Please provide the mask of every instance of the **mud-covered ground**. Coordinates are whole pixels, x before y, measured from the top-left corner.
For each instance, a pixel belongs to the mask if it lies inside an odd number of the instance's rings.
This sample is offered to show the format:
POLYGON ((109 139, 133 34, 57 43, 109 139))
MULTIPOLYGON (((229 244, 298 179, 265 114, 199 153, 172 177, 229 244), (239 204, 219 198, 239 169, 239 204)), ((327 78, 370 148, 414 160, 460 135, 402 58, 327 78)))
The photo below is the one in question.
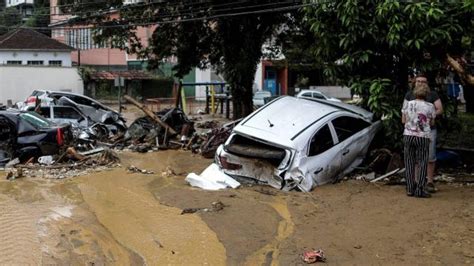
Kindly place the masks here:
POLYGON ((63 264, 82 265, 86 264, 157 265, 193 265, 198 264, 221 265, 259 265, 263 264, 282 265, 303 264, 299 255, 308 248, 323 248, 329 265, 362 265, 383 264, 424 265, 442 264, 457 265, 474 263, 474 220, 473 187, 446 185, 439 185, 440 190, 431 200, 406 197, 402 186, 385 186, 356 181, 348 181, 318 188, 310 193, 292 192, 286 193, 267 187, 255 186, 216 192, 205 191, 188 186, 183 178, 190 172, 201 172, 211 161, 184 151, 171 150, 145 154, 121 153, 122 167, 85 176, 61 180, 50 180, 28 177, 12 181, 0 180, 0 265, 23 264, 63 264), (153 175, 127 173, 125 167, 133 164, 140 168, 156 171, 153 175), (206 207, 209 211, 182 214, 183 209, 206 207), (212 202, 222 202, 223 209, 213 211, 212 202))

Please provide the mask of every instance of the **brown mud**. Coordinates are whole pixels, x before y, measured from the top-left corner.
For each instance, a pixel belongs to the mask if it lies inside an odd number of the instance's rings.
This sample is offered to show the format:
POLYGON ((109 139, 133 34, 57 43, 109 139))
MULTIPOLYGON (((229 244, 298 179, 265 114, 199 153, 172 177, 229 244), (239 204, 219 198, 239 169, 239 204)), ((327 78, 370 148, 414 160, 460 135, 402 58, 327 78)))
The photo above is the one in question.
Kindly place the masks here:
POLYGON ((285 193, 269 187, 254 186, 222 191, 206 191, 188 186, 183 178, 190 172, 199 173, 212 162, 187 152, 170 150, 146 154, 124 153, 120 155, 123 167, 64 180, 50 180, 28 177, 12 181, 0 180, 0 265, 23 264, 56 264, 183 265, 205 264, 214 265, 286 265, 303 264, 299 255, 306 249, 323 248, 329 264, 341 265, 394 264, 447 264, 454 265, 474 263, 473 187, 457 187, 450 185, 440 185, 440 190, 431 200, 406 197, 402 186, 384 186, 355 181, 323 186, 310 193, 293 192, 285 193), (214 211, 200 211, 190 214, 181 214, 184 208, 209 209, 213 202, 221 202, 225 208, 214 211), (152 175, 128 173, 125 168, 131 165, 156 172, 152 175))

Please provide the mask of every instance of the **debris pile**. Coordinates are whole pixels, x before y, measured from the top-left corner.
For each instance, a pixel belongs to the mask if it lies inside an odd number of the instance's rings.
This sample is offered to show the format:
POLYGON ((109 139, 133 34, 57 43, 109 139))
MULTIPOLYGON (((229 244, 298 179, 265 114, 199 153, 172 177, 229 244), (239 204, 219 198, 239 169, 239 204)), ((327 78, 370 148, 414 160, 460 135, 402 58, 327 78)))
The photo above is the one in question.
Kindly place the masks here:
POLYGON ((102 148, 84 153, 79 153, 72 148, 68 148, 64 154, 58 157, 56 156, 45 156, 38 158, 44 163, 32 163, 34 162, 21 163, 16 159, 11 161, 6 167, 6 179, 13 180, 22 177, 34 177, 52 179, 61 179, 69 177, 73 177, 90 173, 103 171, 111 168, 120 166, 120 161, 116 153, 111 150, 102 148))
MULTIPOLYGON (((24 176, 51 178, 62 178, 84 174, 88 168, 98 168, 102 170, 119 164, 119 159, 112 149, 119 150, 126 150, 144 153, 166 149, 180 148, 199 153, 208 158, 212 158, 218 146, 225 142, 231 131, 238 121, 232 122, 220 127, 217 120, 200 122, 197 127, 210 130, 203 133, 197 133, 194 126, 195 121, 188 118, 180 108, 165 109, 158 112, 153 112, 144 105, 125 94, 124 99, 140 108, 146 115, 133 121, 128 128, 122 115, 94 100, 87 97, 57 92, 45 92, 43 98, 34 97, 34 106, 25 106, 25 111, 17 110, 4 116, 3 121, 0 113, 0 135, 7 141, 0 142, 0 167, 5 167, 9 169, 7 176, 10 180, 24 176), (44 138, 48 142, 41 142, 43 146, 38 145, 37 141, 31 141, 26 143, 20 143, 19 133, 13 126, 3 126, 10 125, 14 121, 20 123, 23 114, 30 114, 43 124, 31 127, 29 120, 24 121, 29 132, 40 132, 45 131, 44 138)), ((138 168, 132 165, 126 169, 130 173, 154 174, 154 172, 138 168)), ((166 176, 175 175, 167 172, 166 176)), ((23 125, 16 128, 25 128, 23 125)))

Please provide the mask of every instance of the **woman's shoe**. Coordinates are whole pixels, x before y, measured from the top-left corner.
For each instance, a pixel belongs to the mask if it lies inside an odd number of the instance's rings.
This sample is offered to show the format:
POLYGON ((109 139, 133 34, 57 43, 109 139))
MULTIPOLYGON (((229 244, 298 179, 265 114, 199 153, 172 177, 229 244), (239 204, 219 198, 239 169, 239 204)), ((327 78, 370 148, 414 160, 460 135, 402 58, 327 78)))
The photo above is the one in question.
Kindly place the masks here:
POLYGON ((433 182, 430 182, 426 184, 426 188, 427 192, 431 193, 435 193, 436 191, 436 189, 433 182))
POLYGON ((416 195, 416 197, 421 198, 430 198, 433 196, 429 193, 424 191, 420 194, 416 195))

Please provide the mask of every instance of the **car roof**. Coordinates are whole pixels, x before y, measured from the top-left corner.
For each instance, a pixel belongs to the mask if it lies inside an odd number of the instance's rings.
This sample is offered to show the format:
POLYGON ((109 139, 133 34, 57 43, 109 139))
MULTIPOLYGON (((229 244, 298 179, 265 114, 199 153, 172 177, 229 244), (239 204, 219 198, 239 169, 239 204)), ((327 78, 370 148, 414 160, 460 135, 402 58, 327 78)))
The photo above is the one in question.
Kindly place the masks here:
POLYGON ((328 116, 335 113, 352 113, 368 121, 363 116, 371 113, 361 108, 357 108, 353 109, 350 105, 342 103, 332 104, 327 101, 307 98, 300 98, 288 96, 282 96, 256 111, 243 120, 235 129, 236 133, 249 134, 258 138, 271 141, 278 140, 281 142, 290 142, 302 132, 314 124, 328 116))

